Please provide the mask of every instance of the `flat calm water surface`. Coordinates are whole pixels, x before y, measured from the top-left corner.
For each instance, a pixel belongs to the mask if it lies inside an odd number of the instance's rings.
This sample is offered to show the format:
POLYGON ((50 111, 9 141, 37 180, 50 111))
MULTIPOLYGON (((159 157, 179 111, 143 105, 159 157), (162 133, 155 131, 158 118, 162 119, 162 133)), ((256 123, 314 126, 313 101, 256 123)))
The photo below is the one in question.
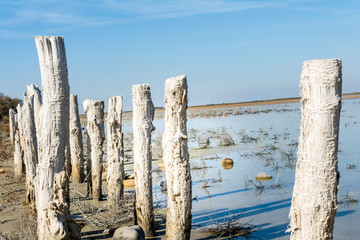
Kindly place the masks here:
MULTIPOLYGON (((252 235, 264 239, 289 239, 289 233, 285 232, 289 223, 288 215, 290 210, 292 193, 295 176, 297 146, 300 129, 301 114, 299 103, 250 107, 242 107, 242 115, 231 114, 225 117, 195 118, 188 120, 188 143, 191 161, 191 171, 193 186, 192 193, 193 197, 192 222, 194 229, 204 227, 229 220, 232 216, 241 214, 243 222, 249 222, 260 229, 252 235), (232 169, 224 169, 221 160, 225 158, 230 158, 234 161, 232 169), (264 182, 259 182, 255 177, 262 172, 272 176, 271 180, 264 182)), ((338 196, 339 205, 335 222, 334 239, 359 239, 360 233, 360 204, 355 200, 360 200, 360 139, 360 99, 353 100, 343 100, 340 124, 339 151, 338 157, 340 176, 340 188, 338 196)), ((157 206, 166 206, 166 194, 162 193, 160 184, 165 180, 164 171, 153 171, 153 185, 154 201, 157 206)), ((164 123, 162 119, 157 119, 153 122, 157 129, 154 134, 162 134, 164 123)), ((152 169, 157 169, 156 163, 152 169)))

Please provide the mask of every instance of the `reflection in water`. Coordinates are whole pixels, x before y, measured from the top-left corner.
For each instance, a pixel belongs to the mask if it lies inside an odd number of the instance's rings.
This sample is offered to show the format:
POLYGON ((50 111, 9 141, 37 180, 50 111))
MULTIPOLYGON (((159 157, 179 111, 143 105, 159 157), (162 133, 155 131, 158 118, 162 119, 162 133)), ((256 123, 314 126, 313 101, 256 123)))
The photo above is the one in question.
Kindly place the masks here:
MULTIPOLYGON (((241 110, 242 114, 225 117, 201 118, 194 118, 188 120, 189 138, 189 148, 199 148, 202 141, 198 141, 201 136, 205 136, 206 147, 201 150, 205 154, 201 155, 197 152, 196 158, 191 157, 192 194, 193 198, 193 226, 205 226, 218 222, 220 223, 229 220, 231 216, 242 213, 242 220, 245 222, 249 221, 262 229, 252 235, 264 239, 289 239, 289 235, 285 231, 289 222, 288 216, 290 205, 295 172, 300 121, 300 105, 296 104, 257 107, 258 111, 251 110, 247 115, 245 109, 241 110), (223 133, 233 141, 234 146, 226 147, 220 146, 220 137, 223 133), (256 175, 262 172, 266 173, 274 178, 264 182, 256 181, 256 175), (222 161, 225 157, 234 160, 230 171, 223 168, 222 161), (268 107, 272 111, 267 111, 268 107)), ((349 165, 359 165, 355 160, 360 158, 359 147, 360 143, 354 136, 354 132, 360 132, 360 100, 347 100, 343 101, 339 143, 340 152, 339 157, 339 170, 341 174, 339 196, 339 207, 337 217, 335 222, 334 239, 356 239, 360 232, 357 224, 360 217, 360 204, 353 202, 360 199, 360 191, 358 185, 360 181, 360 169, 349 165)), ((161 193, 160 181, 165 181, 164 171, 153 172, 154 201, 166 207, 166 195, 161 193)), ((158 120, 157 124, 164 124, 158 120)))

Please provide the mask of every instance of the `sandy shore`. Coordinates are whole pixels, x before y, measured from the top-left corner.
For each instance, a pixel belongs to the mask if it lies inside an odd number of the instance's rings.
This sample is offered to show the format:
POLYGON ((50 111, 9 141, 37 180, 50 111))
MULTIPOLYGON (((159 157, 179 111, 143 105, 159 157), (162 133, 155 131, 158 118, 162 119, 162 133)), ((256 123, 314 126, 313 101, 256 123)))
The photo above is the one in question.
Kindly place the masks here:
MULTIPOLYGON (((0 175, 0 193, 1 197, 0 206, 0 240, 2 233, 6 233, 10 234, 13 232, 18 233, 23 238, 25 233, 30 240, 32 238, 31 233, 34 233, 34 221, 28 218, 26 202, 25 201, 25 189, 24 178, 18 181, 14 181, 13 169, 13 146, 9 144, 9 139, 4 140, 8 145, 6 157, 2 157, 0 164, 0 168, 4 170, 0 175), (25 228, 28 231, 18 231, 25 228)), ((198 106, 190 106, 188 109, 188 117, 200 117, 225 116, 228 114, 249 114, 247 110, 257 106, 277 104, 287 104, 299 102, 300 98, 287 98, 285 99, 276 99, 259 101, 234 103, 214 104, 198 106)), ((203 149, 189 149, 192 158, 206 155, 210 155, 222 151, 233 151, 237 146, 203 149)), ((104 228, 87 226, 82 231, 87 234, 83 239, 111 239, 111 236, 103 233, 104 228)), ((343 99, 355 99, 360 98, 360 93, 343 94, 343 99)), ((205 237, 204 233, 192 231, 192 238, 200 239, 205 237)), ((130 122, 132 118, 132 112, 128 111, 123 114, 124 121, 130 122)), ((156 108, 156 118, 162 118, 164 113, 164 108, 156 108)), ((72 183, 72 187, 82 192, 86 192, 86 187, 84 183, 75 187, 72 183)), ((98 207, 99 203, 89 201, 82 201, 87 205, 98 207)), ((163 238, 164 225, 158 229, 160 236, 154 239, 159 239, 163 238)), ((126 162, 126 168, 130 173, 132 165, 131 162, 126 162)), ((86 115, 81 115, 83 125, 85 125, 86 115)), ((250 112, 251 115, 257 112, 250 112)), ((126 190, 132 190, 131 188, 126 190)), ((128 224, 132 224, 130 221, 128 224)))

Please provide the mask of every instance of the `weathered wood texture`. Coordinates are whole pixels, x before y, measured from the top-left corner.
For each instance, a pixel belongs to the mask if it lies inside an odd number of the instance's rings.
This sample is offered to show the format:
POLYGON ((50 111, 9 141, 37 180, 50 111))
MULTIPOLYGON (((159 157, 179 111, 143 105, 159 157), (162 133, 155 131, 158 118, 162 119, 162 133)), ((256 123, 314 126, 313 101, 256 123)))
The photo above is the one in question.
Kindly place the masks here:
POLYGON ((91 143, 89 135, 87 129, 86 132, 86 154, 87 152, 86 159, 86 171, 85 180, 87 184, 87 195, 91 195, 92 193, 92 177, 91 170, 92 172, 91 163, 91 143))
POLYGON ((91 148, 91 164, 92 186, 92 198, 99 201, 102 199, 102 173, 103 143, 105 139, 104 124, 104 101, 90 100, 86 99, 83 103, 83 107, 87 116, 87 131, 89 136, 91 148))
POLYGON ((43 100, 43 104, 41 108, 41 133, 38 139, 38 143, 39 147, 38 156, 39 163, 36 169, 36 173, 35 185, 38 228, 38 239, 66 239, 69 235, 67 226, 62 217, 67 215, 69 209, 65 208, 58 209, 56 212, 51 212, 49 206, 53 200, 56 200, 56 193, 54 197, 54 181, 55 175, 63 171, 65 162, 65 148, 68 141, 69 131, 69 89, 67 65, 65 51, 64 41, 62 37, 50 36, 36 36, 35 40, 38 53, 42 84, 43 100))
POLYGON ((122 104, 123 100, 122 96, 117 96, 109 99, 108 107, 107 124, 107 179, 108 197, 109 205, 112 209, 116 210, 122 206, 122 202, 124 194, 123 190, 124 168, 124 149, 123 145, 122 122, 122 104))
POLYGON ((9 128, 10 140, 11 144, 14 144, 15 143, 15 139, 16 123, 15 121, 16 113, 13 109, 9 109, 9 128))
POLYGON ((135 184, 136 201, 135 206, 138 225, 143 229, 147 237, 154 236, 155 231, 154 224, 153 204, 152 187, 152 178, 151 171, 152 167, 151 136, 152 131, 155 129, 152 123, 154 116, 154 106, 151 99, 150 86, 147 84, 142 84, 140 85, 134 85, 132 88, 133 116, 133 146, 134 162, 135 184))
POLYGON ((23 168, 24 148, 24 142, 22 118, 22 107, 23 107, 21 103, 20 102, 17 106, 16 123, 15 137, 15 141, 14 164, 14 175, 17 180, 21 178, 24 170, 23 168))
POLYGON ((54 191, 53 201, 49 202, 45 211, 47 218, 47 222, 49 231, 51 236, 54 237, 50 239, 57 239, 78 240, 82 239, 80 233, 81 229, 72 219, 68 217, 69 206, 68 199, 68 194, 66 189, 68 188, 68 177, 65 170, 61 172, 54 175, 54 186, 53 193, 54 191))
POLYGON ((36 199, 34 181, 36 174, 36 167, 38 162, 37 139, 34 112, 34 96, 29 96, 25 94, 23 103, 22 112, 22 120, 24 135, 24 158, 26 178, 26 201, 28 204, 29 211, 31 215, 36 216, 36 199))
POLYGON ((41 132, 40 134, 41 127, 40 129, 41 114, 40 114, 42 103, 42 98, 41 91, 38 86, 37 86, 33 84, 27 86, 27 95, 29 96, 33 96, 33 109, 35 121, 35 125, 36 131, 37 136, 40 136, 41 132))
POLYGON ((27 92, 24 93, 24 98, 22 112, 23 117, 22 122, 22 126, 24 133, 24 158, 26 178, 26 201, 28 205, 29 211, 31 215, 36 215, 36 200, 34 180, 36 175, 36 167, 38 163, 38 147, 37 138, 40 133, 37 129, 40 129, 40 114, 42 102, 41 92, 37 86, 33 84, 27 86, 27 92))
POLYGON ((190 169, 189 156, 187 144, 186 112, 187 106, 187 86, 186 75, 174 77, 166 80, 165 85, 165 128, 163 136, 163 155, 165 166, 168 194, 168 203, 166 225, 166 234, 168 239, 190 239, 191 224, 192 192, 190 169))
POLYGON ((339 181, 338 164, 337 154, 338 148, 339 124, 341 104, 342 88, 342 62, 338 59, 327 59, 323 60, 314 60, 303 62, 300 85, 301 97, 301 109, 302 115, 299 142, 298 157, 296 168, 295 182, 290 213, 290 223, 291 239, 333 239, 333 229, 337 207, 337 193, 339 181))
POLYGON ((72 177, 72 181, 78 183, 82 183, 84 180, 84 160, 83 149, 82 134, 79 115, 77 95, 70 95, 70 149, 71 163, 72 177))

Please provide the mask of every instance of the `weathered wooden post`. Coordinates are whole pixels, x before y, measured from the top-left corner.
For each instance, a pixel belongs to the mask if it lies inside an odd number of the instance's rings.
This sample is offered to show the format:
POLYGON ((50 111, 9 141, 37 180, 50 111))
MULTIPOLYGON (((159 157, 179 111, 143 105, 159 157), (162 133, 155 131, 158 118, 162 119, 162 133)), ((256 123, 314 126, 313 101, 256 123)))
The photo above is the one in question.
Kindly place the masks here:
POLYGON ((191 223, 191 215, 192 201, 191 194, 192 190, 189 157, 187 142, 186 114, 187 104, 187 83, 185 75, 179 76, 167 79, 165 83, 165 128, 163 136, 163 157, 164 159, 168 193, 168 201, 166 225, 166 234, 168 239, 190 239, 191 223))
POLYGON ((41 92, 38 86, 37 86, 33 84, 27 86, 27 95, 29 96, 33 96, 33 109, 35 121, 36 132, 37 136, 40 136, 40 128, 41 114, 40 114, 42 103, 42 99, 41 92))
POLYGON ((83 149, 82 136, 80 120, 78 105, 77 95, 70 95, 70 152, 71 159, 72 179, 73 182, 82 183, 84 180, 84 162, 83 149))
MULTIPOLYGON (((41 108, 41 133, 38 139, 39 148, 38 155, 39 164, 36 168, 37 175, 35 180, 35 184, 38 230, 38 239, 65 239, 70 238, 70 234, 66 219, 68 214, 68 206, 64 198, 59 198, 59 192, 67 190, 65 189, 57 190, 54 195, 54 190, 55 176, 64 175, 62 183, 67 181, 66 174, 62 173, 64 171, 65 157, 65 148, 68 137, 69 123, 69 89, 67 65, 65 51, 64 41, 62 37, 52 36, 36 36, 35 41, 38 52, 42 83, 43 100, 43 104, 41 108)), ((61 186, 65 188, 63 183, 61 186)))
POLYGON ((26 202, 27 202, 29 211, 31 215, 36 215, 36 202, 35 185, 34 180, 36 176, 36 167, 38 163, 38 147, 37 138, 41 133, 37 131, 40 129, 40 113, 42 102, 41 96, 41 92, 37 86, 33 84, 27 86, 27 92, 24 93, 24 100, 22 110, 22 120, 21 122, 23 130, 24 140, 24 158, 26 178, 26 202))
POLYGON ((14 175, 17 180, 21 178, 23 173, 23 167, 24 147, 24 142, 22 118, 22 107, 23 107, 21 103, 20 102, 17 106, 16 123, 15 138, 15 142, 14 163, 14 175))
POLYGON ((15 138, 16 124, 15 126, 16 122, 15 121, 16 113, 13 109, 9 109, 9 126, 10 138, 11 144, 14 144, 15 142, 15 138))
POLYGON ((121 206, 121 202, 123 199, 123 190, 124 168, 124 152, 123 145, 122 122, 122 96, 117 96, 109 99, 108 107, 107 124, 107 175, 108 197, 109 204, 113 210, 117 210, 121 206))
POLYGON ((34 111, 34 96, 31 96, 24 94, 24 98, 22 110, 22 120, 24 135, 24 158, 26 178, 26 200, 30 214, 34 216, 36 215, 36 203, 35 186, 34 181, 36 174, 36 166, 38 163, 38 158, 37 139, 35 122, 34 111))
POLYGON ((91 163, 91 143, 89 135, 87 129, 86 132, 86 154, 87 152, 86 159, 86 173, 85 180, 87 184, 87 196, 91 195, 92 193, 92 177, 91 170, 92 172, 91 163))
POLYGON ((92 185, 92 198, 100 201, 102 198, 102 173, 103 143, 105 139, 104 126, 104 101, 90 100, 88 99, 83 102, 84 109, 87 116, 87 131, 90 138, 91 148, 91 163, 92 185))
POLYGON ((135 184, 136 201, 135 206, 138 225, 143 229, 147 237, 153 236, 155 232, 154 223, 152 187, 152 171, 151 133, 155 129, 152 123, 154 116, 154 107, 151 99, 150 86, 147 84, 142 84, 140 85, 134 85, 132 88, 133 114, 133 144, 134 162, 135 184))
POLYGON ((301 97, 301 109, 302 115, 299 142, 298 158, 296 168, 295 182, 290 213, 290 223, 291 239, 333 239, 333 229, 337 207, 337 193, 339 181, 338 164, 337 154, 338 148, 339 122, 340 116, 342 89, 342 62, 338 59, 324 59, 307 61, 303 63, 300 85, 301 97))

